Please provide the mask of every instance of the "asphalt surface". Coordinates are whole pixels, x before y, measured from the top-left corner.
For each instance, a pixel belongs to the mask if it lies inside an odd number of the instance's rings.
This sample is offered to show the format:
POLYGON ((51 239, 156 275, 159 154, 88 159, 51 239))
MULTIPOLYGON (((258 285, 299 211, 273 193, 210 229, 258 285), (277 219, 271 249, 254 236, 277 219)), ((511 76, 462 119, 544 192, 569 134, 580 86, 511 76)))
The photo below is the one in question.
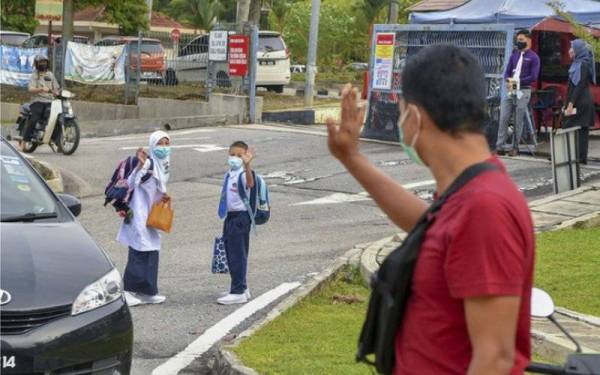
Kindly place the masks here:
MULTIPOLYGON (((307 275, 320 271, 355 244, 371 242, 393 234, 398 231, 366 196, 362 189, 328 153, 322 128, 311 128, 307 131, 292 127, 221 127, 172 132, 172 147, 170 193, 174 200, 175 220, 173 232, 164 236, 159 277, 159 291, 168 297, 164 305, 132 307, 135 325, 134 374, 148 374, 159 365, 182 350, 211 326, 236 310, 236 306, 219 306, 215 302, 218 293, 228 290, 229 276, 210 274, 211 253, 214 237, 220 234, 222 226, 216 214, 222 179, 226 170, 227 146, 236 140, 244 140, 256 149, 255 170, 266 177, 271 191, 272 210, 271 221, 258 229, 258 236, 251 238, 250 260, 248 277, 252 295, 257 296, 285 282, 303 281, 307 275)), ((119 270, 124 271, 127 250, 115 241, 120 221, 111 208, 103 206, 103 190, 119 160, 134 153, 136 147, 147 146, 148 134, 110 138, 84 139, 75 155, 67 157, 53 153, 48 147, 41 147, 34 155, 64 170, 71 180, 74 175, 87 183, 80 221, 107 252, 119 270)), ((434 188, 428 171, 409 162, 399 146, 364 142, 361 147, 371 160, 403 184, 413 184, 415 193, 429 199, 434 188)), ((504 159, 510 174, 529 199, 539 198, 551 193, 551 165, 544 160, 520 159, 504 159)), ((582 170, 587 179, 600 177, 600 165, 582 170)), ((268 307, 237 328, 237 332, 268 312, 268 307)), ((202 368, 201 360, 195 363, 196 368, 202 368)))

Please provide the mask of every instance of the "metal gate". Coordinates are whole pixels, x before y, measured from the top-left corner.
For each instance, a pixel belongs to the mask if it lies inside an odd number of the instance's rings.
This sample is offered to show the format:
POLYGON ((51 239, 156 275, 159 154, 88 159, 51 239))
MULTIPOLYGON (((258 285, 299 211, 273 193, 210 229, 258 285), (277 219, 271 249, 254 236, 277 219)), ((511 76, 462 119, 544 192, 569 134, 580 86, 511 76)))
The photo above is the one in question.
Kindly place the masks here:
POLYGON ((425 47, 440 44, 450 44, 466 48, 472 52, 479 60, 484 69, 488 90, 488 103, 497 103, 505 89, 503 83, 503 73, 511 54, 514 29, 513 25, 489 24, 491 25, 375 25, 372 40, 369 76, 368 97, 369 108, 362 136, 366 138, 393 141, 398 141, 397 123, 400 115, 399 104, 399 96, 401 84, 401 73, 407 59, 425 47))

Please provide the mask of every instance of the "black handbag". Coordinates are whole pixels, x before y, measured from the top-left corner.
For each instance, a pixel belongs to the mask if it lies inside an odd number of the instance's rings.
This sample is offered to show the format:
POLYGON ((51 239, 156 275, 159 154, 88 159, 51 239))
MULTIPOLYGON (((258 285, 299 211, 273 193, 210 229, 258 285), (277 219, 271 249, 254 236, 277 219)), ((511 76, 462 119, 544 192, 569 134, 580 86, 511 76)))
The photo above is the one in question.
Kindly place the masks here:
POLYGON ((359 340, 356 360, 375 366, 378 372, 387 375, 393 372, 395 364, 395 337, 402 322, 407 302, 410 295, 415 264, 426 232, 433 221, 435 215, 451 195, 457 191, 477 176, 485 172, 499 169, 496 165, 488 163, 480 163, 467 168, 451 185, 425 212, 400 246, 387 256, 379 269, 371 278, 371 293, 366 317, 359 340), (375 360, 370 360, 367 356, 374 354, 375 360))

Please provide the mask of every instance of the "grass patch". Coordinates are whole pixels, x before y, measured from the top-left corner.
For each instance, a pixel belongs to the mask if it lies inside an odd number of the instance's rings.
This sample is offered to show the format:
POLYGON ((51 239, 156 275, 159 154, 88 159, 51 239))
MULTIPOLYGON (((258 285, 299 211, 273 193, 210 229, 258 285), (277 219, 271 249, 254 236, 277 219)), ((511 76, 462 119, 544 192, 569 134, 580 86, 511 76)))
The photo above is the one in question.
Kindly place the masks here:
POLYGON ((363 283, 356 269, 346 268, 320 290, 305 299, 242 343, 235 351, 245 364, 264 374, 372 374, 371 368, 364 364, 357 364, 354 360, 360 327, 363 322, 368 300, 369 290, 363 283))
MULTIPOLYGON (((338 70, 330 70, 332 71, 317 72, 315 79, 316 84, 320 85, 339 84, 343 84, 350 83, 361 86, 363 80, 364 72, 360 71, 338 70)), ((305 82, 305 73, 292 73, 291 80, 295 82, 305 82)))
MULTIPOLYGON (((299 109, 304 108, 304 98, 300 96, 288 96, 266 92, 260 92, 256 95, 263 97, 263 111, 272 111, 288 109, 299 109)), ((340 100, 335 98, 314 98, 314 106, 339 105, 340 100)))
POLYGON ((537 238, 535 285, 547 291, 552 297, 557 305, 586 314, 600 316, 600 300, 599 296, 600 286, 599 272, 600 268, 600 227, 584 229, 573 229, 542 233, 537 238))

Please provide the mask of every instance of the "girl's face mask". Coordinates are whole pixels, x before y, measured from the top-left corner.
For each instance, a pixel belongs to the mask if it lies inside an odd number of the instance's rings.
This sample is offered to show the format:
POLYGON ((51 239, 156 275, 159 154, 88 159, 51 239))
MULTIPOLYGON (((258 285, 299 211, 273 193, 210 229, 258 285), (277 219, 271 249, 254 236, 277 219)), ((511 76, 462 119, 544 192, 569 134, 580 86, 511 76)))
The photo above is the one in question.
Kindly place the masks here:
POLYGON ((165 159, 170 155, 171 149, 169 146, 157 146, 154 150, 153 152, 156 157, 161 160, 165 159))

